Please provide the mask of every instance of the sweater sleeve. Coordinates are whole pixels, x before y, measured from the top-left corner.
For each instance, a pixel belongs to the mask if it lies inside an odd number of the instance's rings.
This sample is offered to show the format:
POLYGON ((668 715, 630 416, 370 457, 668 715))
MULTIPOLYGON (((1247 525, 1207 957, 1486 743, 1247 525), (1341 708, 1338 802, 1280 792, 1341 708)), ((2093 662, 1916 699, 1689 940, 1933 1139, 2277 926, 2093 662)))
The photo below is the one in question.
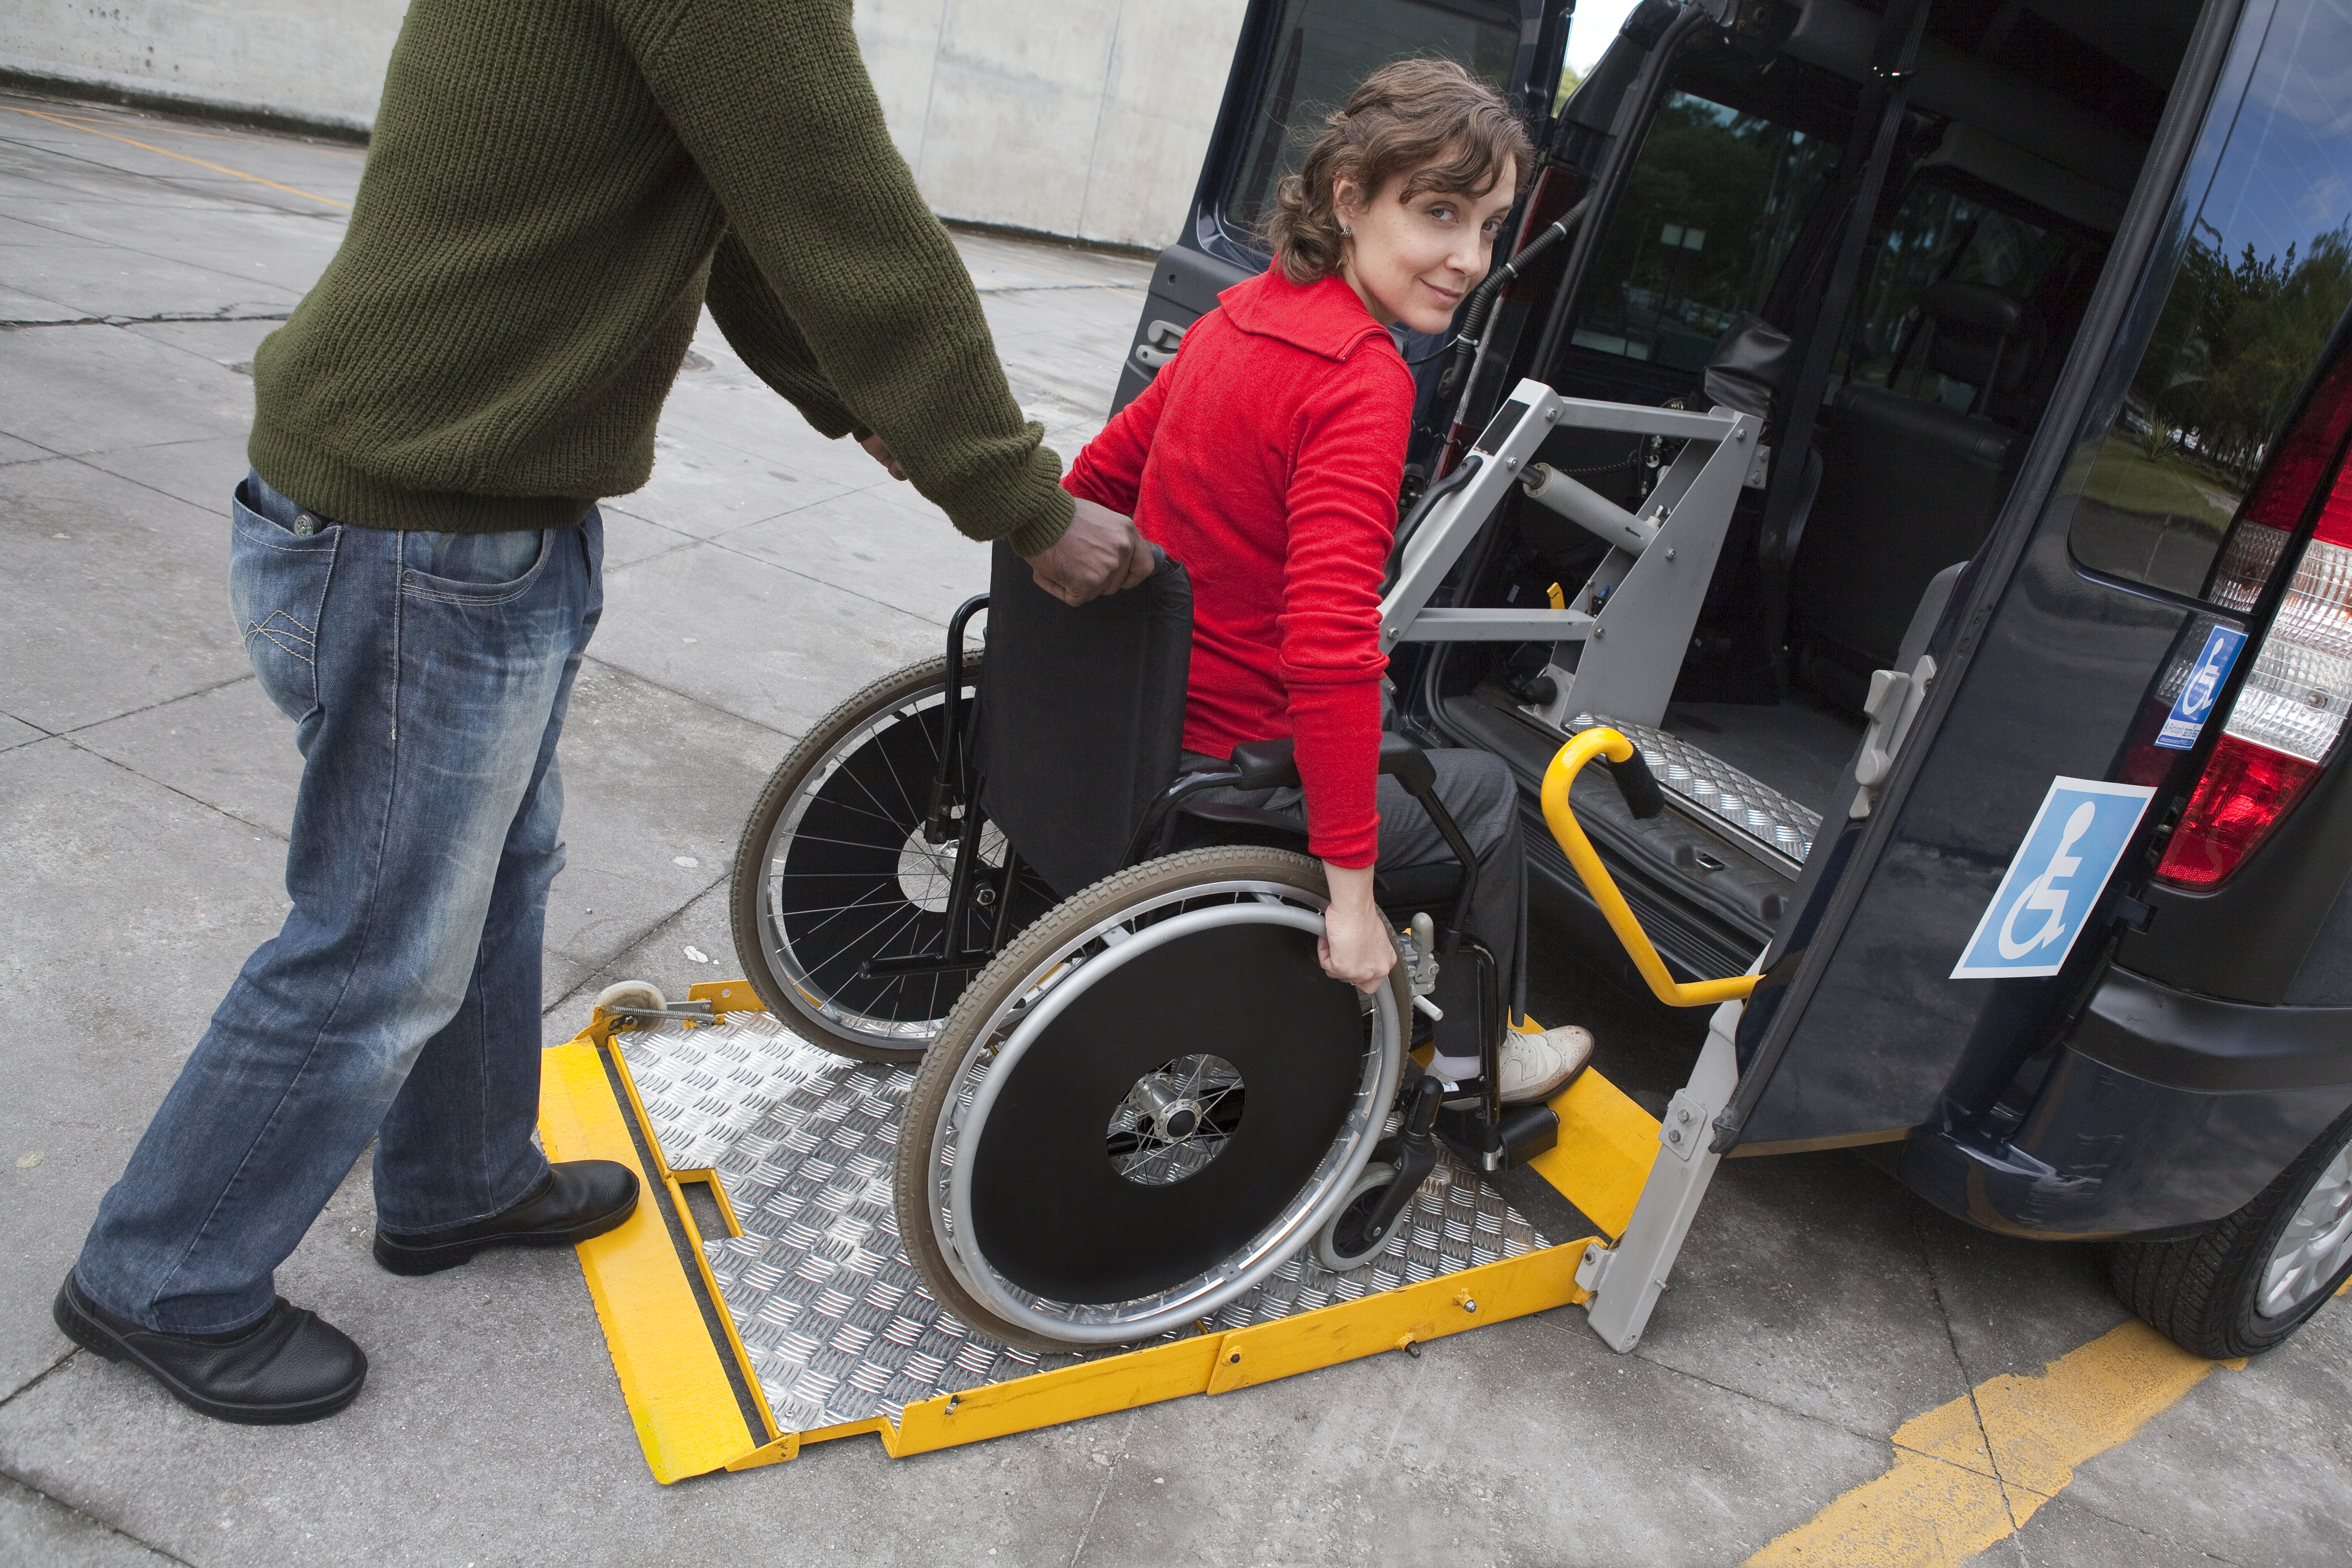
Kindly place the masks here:
POLYGON ((722 238, 712 259, 706 300, 713 318, 729 342, 762 381, 794 405, 812 426, 831 439, 851 433, 858 425, 818 365, 803 333, 760 274, 757 262, 731 231, 722 238))
POLYGON ((1280 662, 1307 812, 1311 853, 1339 867, 1370 866, 1378 856, 1377 763, 1381 705, 1380 681, 1387 662, 1379 647, 1379 605, 1410 423, 1413 384, 1395 357, 1367 346, 1345 362, 1302 405, 1287 494, 1288 524, 1283 608, 1278 618, 1280 662))
POLYGON ((1078 455, 1062 486, 1074 496, 1132 517, 1137 508, 1145 463, 1181 355, 1180 352, 1176 361, 1164 367, 1078 455))
POLYGON ((808 364, 837 398, 827 417, 845 416, 886 438, 917 486, 969 537, 1008 540, 1024 555, 1045 549, 1067 526, 1072 503, 1059 487, 1060 462, 1012 399, 969 273, 893 145, 852 31, 850 0, 669 0, 669 4, 613 5, 651 90, 725 211, 732 232, 805 346, 808 364))

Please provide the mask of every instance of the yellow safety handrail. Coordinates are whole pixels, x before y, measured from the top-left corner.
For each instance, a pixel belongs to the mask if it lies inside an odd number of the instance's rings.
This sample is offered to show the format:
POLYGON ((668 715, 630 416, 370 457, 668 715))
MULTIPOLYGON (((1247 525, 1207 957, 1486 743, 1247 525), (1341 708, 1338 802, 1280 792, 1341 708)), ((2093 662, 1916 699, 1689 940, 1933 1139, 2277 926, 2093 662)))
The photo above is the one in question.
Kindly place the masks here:
POLYGON ((1542 784, 1541 805, 1548 826, 1612 929, 1659 1000, 1675 1006, 1698 1006, 1747 998, 1760 977, 1755 973, 1686 984, 1675 982, 1577 821, 1569 802, 1576 774, 1597 754, 1620 763, 1633 755, 1633 744, 1614 728, 1596 727, 1581 732, 1561 748, 1550 763, 1542 784))

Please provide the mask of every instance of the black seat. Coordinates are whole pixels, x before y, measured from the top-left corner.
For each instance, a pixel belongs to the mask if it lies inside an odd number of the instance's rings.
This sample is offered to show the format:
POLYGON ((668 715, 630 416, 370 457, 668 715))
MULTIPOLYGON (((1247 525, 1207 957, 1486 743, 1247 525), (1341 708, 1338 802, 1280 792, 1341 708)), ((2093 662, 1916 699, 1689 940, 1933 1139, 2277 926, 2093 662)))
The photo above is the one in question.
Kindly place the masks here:
POLYGON ((1878 385, 1850 384, 1840 391, 1825 425, 1822 481, 1791 569, 1791 631, 1802 674, 1822 694, 1858 709, 1872 670, 1892 665, 1914 608, 1937 572, 1973 556, 1991 527, 2025 445, 2023 435, 1990 416, 2030 381, 2043 343, 2042 324, 2021 301, 1982 284, 1947 279, 1922 297, 1923 320, 1904 356, 1972 391, 1967 411, 1878 385))

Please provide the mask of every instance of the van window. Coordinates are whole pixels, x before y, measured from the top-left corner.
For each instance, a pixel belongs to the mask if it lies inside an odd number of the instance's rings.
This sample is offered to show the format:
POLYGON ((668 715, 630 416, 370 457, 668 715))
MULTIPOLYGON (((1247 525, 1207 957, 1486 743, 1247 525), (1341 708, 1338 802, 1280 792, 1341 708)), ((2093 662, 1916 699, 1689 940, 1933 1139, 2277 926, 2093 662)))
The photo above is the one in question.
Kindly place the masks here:
POLYGON ((2323 4, 2282 8, 2273 26, 2294 36, 2270 40, 2210 181, 2195 203, 2161 312, 2119 409, 2070 465, 2068 485, 2079 493, 2069 544, 2083 566, 2186 595, 2203 595, 2217 550, 2271 443, 2352 297, 2352 12, 2323 4))
POLYGON ((1919 303, 1929 288, 1947 279, 1980 283, 2020 300, 2033 302, 2052 268, 2069 250, 2068 243, 2047 229, 1949 187, 1930 184, 1913 187, 1878 246, 1866 286, 1855 303, 1856 321, 1834 366, 1831 390, 1850 380, 1885 386, 1966 413, 1977 405, 1979 389, 1938 374, 1916 347, 1922 329, 1919 303))
POLYGON ((1685 92, 1674 92, 1659 108, 1597 255, 1572 342, 1578 346, 1688 373, 1703 369, 1734 314, 1759 310, 1812 205, 1827 184, 1841 150, 1828 140, 1685 92))
POLYGON ((1333 113, 1370 71, 1399 58, 1431 55, 1454 59, 1507 96, 1521 34, 1517 7, 1475 0, 1286 0, 1273 42, 1271 75, 1259 96, 1240 158, 1219 205, 1224 225, 1241 242, 1263 250, 1263 235, 1281 179, 1295 172, 1333 113))

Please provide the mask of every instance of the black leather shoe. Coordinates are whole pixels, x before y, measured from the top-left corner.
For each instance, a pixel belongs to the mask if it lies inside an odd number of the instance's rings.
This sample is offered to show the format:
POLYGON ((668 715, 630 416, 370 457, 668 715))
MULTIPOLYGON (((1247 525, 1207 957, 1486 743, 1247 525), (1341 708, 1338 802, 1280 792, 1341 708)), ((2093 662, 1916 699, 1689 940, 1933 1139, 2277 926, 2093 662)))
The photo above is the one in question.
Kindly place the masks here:
POLYGON ((76 1343, 110 1362, 128 1362, 151 1374, 179 1402, 210 1417, 247 1425, 296 1424, 322 1418, 347 1406, 360 1391, 367 1373, 366 1356, 354 1342, 309 1310, 295 1308, 280 1298, 257 1323, 230 1334, 184 1335, 151 1331, 114 1315, 89 1299, 69 1272, 53 1304, 53 1316, 60 1330, 76 1343))
POLYGON ((629 1217, 638 1202, 638 1181, 634 1172, 614 1161, 587 1160, 551 1163, 547 1177, 525 1197, 500 1213, 471 1224, 423 1233, 397 1234, 377 1227, 373 1244, 373 1257, 387 1270, 405 1276, 424 1275, 463 1264, 486 1247, 569 1247, 615 1228, 629 1217))

